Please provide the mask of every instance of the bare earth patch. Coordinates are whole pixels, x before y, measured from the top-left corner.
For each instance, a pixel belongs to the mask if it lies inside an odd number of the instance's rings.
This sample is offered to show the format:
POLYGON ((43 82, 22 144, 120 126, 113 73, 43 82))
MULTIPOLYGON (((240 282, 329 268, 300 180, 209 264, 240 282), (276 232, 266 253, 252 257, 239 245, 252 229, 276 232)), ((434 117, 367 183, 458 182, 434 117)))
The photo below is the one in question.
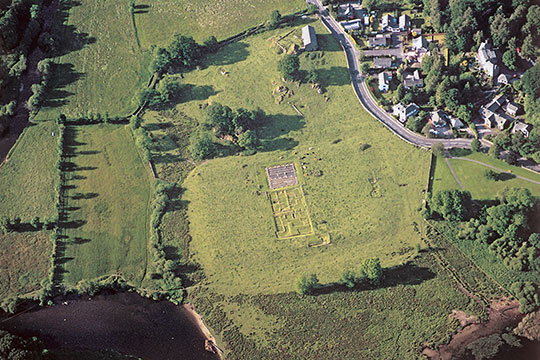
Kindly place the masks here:
MULTIPOLYGON (((462 354, 466 349, 467 345, 478 339, 494 334, 503 332, 508 327, 514 327, 520 322, 524 315, 519 312, 519 302, 514 300, 512 301, 506 298, 491 302, 489 312, 489 318, 487 322, 473 323, 466 325, 454 335, 449 343, 441 346, 436 350, 428 348, 424 349, 423 353, 429 360, 448 360, 453 359, 462 354)), ((452 315, 462 322, 458 316, 456 311, 453 311, 452 315)), ((466 317, 462 317, 465 324, 466 322, 466 317)))

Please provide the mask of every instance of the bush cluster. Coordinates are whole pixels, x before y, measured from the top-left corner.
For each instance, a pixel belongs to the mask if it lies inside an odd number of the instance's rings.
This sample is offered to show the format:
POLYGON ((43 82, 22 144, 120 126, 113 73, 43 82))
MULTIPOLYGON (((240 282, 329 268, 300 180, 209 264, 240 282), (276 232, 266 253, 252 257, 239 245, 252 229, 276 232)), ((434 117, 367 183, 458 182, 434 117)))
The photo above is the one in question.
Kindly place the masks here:
POLYGON ((179 264, 173 260, 167 259, 164 246, 161 239, 161 234, 159 229, 164 215, 168 207, 172 203, 171 194, 175 192, 176 186, 177 185, 158 180, 155 186, 151 217, 150 216, 151 228, 150 242, 151 246, 151 257, 154 271, 151 277, 156 280, 161 290, 160 294, 156 293, 151 296, 155 298, 163 298, 175 303, 180 303, 183 297, 182 280, 177 276, 176 271, 179 264))

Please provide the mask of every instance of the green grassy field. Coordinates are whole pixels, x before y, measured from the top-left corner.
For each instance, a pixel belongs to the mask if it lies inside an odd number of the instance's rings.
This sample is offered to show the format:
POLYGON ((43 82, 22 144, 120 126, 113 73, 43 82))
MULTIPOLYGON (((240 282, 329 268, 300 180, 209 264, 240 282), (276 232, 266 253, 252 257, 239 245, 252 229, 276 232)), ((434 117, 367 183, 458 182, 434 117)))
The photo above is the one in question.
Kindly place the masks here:
MULTIPOLYGON (((198 165, 184 180, 183 204, 187 206, 187 220, 175 212, 168 213, 164 220, 163 235, 168 243, 178 246, 189 222, 189 252, 195 273, 187 274, 205 280, 202 287, 190 288, 188 295, 227 350, 227 357, 233 359, 363 358, 418 359, 422 346, 444 342, 457 327, 457 322, 447 317, 455 308, 479 315, 480 307, 457 290, 456 286, 428 250, 406 266, 397 265, 416 256, 415 245, 421 242, 423 223, 417 211, 424 197, 430 154, 401 142, 362 110, 350 87, 344 56, 338 45, 319 23, 314 22, 323 51, 301 56, 301 69, 317 69, 325 92, 319 95, 311 86, 283 83, 275 68, 280 58, 272 40, 292 29, 285 28, 255 36, 229 46, 207 58, 202 70, 185 74, 183 82, 188 85, 179 104, 165 116, 152 112, 145 115, 145 125, 163 147, 157 172, 177 182, 173 169, 188 169, 184 144, 173 141, 179 127, 191 119, 191 129, 204 119, 203 105, 215 101, 234 107, 261 108, 268 114, 267 122, 259 132, 264 148, 254 156, 230 156, 230 145, 221 140, 217 146, 221 156, 198 165), (277 239, 264 167, 291 162, 296 164, 310 216, 317 234, 329 233, 331 245, 309 248, 310 237, 277 239), (334 284, 324 289, 320 295, 300 297, 292 292, 297 276, 314 272, 325 285, 337 281, 343 270, 356 268, 363 259, 378 255, 386 267, 398 266, 385 271, 385 280, 380 289, 347 291, 334 284), (272 91, 283 85, 289 89, 282 98, 272 91), (299 116, 290 104, 295 104, 305 117, 299 116), (179 151, 171 150, 173 142, 179 151)), ((299 36, 300 24, 291 35, 299 36)), ((296 41, 284 39, 284 47, 296 41)))
MULTIPOLYGON (((277 105, 272 91, 282 83, 275 65, 280 56, 267 40, 289 32, 289 28, 263 34, 232 45, 209 58, 205 69, 185 75, 184 81, 194 87, 212 87, 213 93, 209 98, 186 101, 179 108, 189 116, 200 120, 204 115, 198 106, 204 101, 217 101, 234 107, 261 108, 269 115, 262 133, 264 151, 249 157, 225 157, 212 160, 198 167, 185 181, 192 249, 215 288, 224 293, 272 293, 292 290, 295 278, 301 273, 316 272, 323 282, 337 280, 341 271, 371 256, 379 256, 385 265, 395 265, 412 254, 414 246, 420 241, 413 231, 413 222, 421 220, 416 210, 421 204, 424 179, 417 174, 426 174, 429 154, 409 146, 395 138, 380 125, 365 114, 352 93, 344 58, 339 46, 319 23, 313 23, 325 52, 301 57, 302 69, 317 68, 326 93, 321 96, 308 85, 283 84, 295 93, 277 105), (266 186, 264 171, 265 166, 296 161, 304 166, 299 172, 304 181, 304 190, 310 214, 315 228, 330 233, 332 246, 309 248, 304 239, 280 240, 276 238, 271 206, 264 193, 266 186), (225 67, 215 63, 221 58, 240 57, 236 62, 225 67), (287 102, 295 104, 306 117, 301 118, 287 102), (218 75, 222 67, 229 71, 229 76, 218 75), (363 143, 371 145, 365 152, 360 148, 363 143), (306 176, 321 171, 323 176, 306 176), (238 57, 239 49, 247 56, 238 57)), ((299 28, 290 36, 299 35, 299 28)))
POLYGON ((133 282, 140 282, 145 274, 148 232, 147 215, 150 195, 149 170, 143 165, 127 127, 115 125, 73 126, 68 129, 68 136, 74 138, 74 157, 69 160, 76 165, 75 171, 68 171, 68 184, 75 188, 68 190, 68 217, 66 233, 69 238, 66 243, 65 281, 71 285, 82 279, 92 278, 113 273, 120 273, 133 282))
POLYGON ((207 1, 187 0, 155 0, 150 2, 137 1, 138 8, 135 17, 141 45, 145 50, 152 44, 163 46, 169 43, 172 36, 176 33, 192 36, 200 43, 213 34, 219 41, 268 20, 271 12, 276 9, 283 15, 289 14, 305 8, 305 1, 299 0, 233 0, 225 1, 211 0, 207 1))
POLYGON ((53 67, 54 77, 43 109, 38 113, 38 118, 55 118, 60 111, 70 116, 85 115, 89 112, 114 115, 126 115, 137 107, 132 101, 134 94, 148 82, 150 75, 148 71, 149 53, 141 51, 138 47, 129 10, 129 0, 91 0, 80 2, 74 2, 58 14, 56 20, 55 31, 61 39, 62 56, 53 60, 58 64, 53 67), (60 23, 67 17, 64 24, 60 23))
POLYGON ((0 214, 10 217, 18 216, 24 221, 30 221, 35 215, 42 219, 55 217, 55 192, 54 188, 57 174, 56 163, 58 159, 56 137, 51 136, 56 130, 56 125, 51 122, 32 123, 25 131, 16 147, 12 152, 9 160, 0 167, 0 182, 2 189, 0 193, 0 214))
POLYGON ((22 295, 40 288, 40 282, 46 278, 51 264, 49 255, 52 250, 52 242, 49 238, 48 234, 44 232, 26 232, 24 233, 12 233, 4 235, 0 235, 0 299, 11 296, 22 295))
MULTIPOLYGON (((517 187, 528 188, 533 195, 540 196, 540 185, 511 176, 516 175, 524 177, 528 179, 540 182, 540 175, 518 167, 509 165, 502 160, 498 160, 481 153, 473 153, 465 156, 465 158, 479 161, 506 171, 503 180, 496 181, 486 179, 485 172, 491 168, 479 164, 464 160, 458 159, 448 159, 457 176, 466 190, 471 192, 474 199, 494 199, 496 195, 507 187, 517 187)), ((442 190, 453 189, 459 189, 459 186, 450 171, 443 157, 437 157, 433 187, 434 192, 442 190)))

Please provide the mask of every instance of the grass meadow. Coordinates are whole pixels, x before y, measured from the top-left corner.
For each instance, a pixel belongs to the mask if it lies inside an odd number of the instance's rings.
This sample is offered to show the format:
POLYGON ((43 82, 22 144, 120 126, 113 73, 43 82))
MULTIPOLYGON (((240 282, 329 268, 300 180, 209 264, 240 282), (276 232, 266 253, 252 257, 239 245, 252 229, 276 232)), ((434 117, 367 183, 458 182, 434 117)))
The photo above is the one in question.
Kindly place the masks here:
POLYGON ((69 116, 91 113, 108 113, 112 116, 125 115, 137 108, 132 99, 135 93, 147 83, 151 76, 148 70, 150 54, 139 49, 135 36, 128 0, 91 0, 78 2, 67 2, 62 11, 58 12, 54 31, 62 38, 60 56, 54 59, 56 65, 52 68, 54 78, 47 93, 45 105, 36 117, 40 119, 54 119, 61 112, 69 116))
POLYGON ((42 219, 55 217, 55 192, 54 188, 57 176, 56 163, 58 157, 56 139, 52 134, 56 129, 56 125, 52 122, 40 122, 32 123, 28 126, 16 145, 12 150, 9 160, 0 166, 0 182, 1 186, 0 197, 0 214, 12 218, 18 216, 24 221, 29 221, 36 216, 42 219))
POLYGON ((26 232, 24 233, 11 233, 0 236, 0 299, 6 298, 10 296, 22 295, 40 288, 40 282, 46 278, 51 264, 49 255, 52 250, 52 242, 46 232, 26 232))
POLYGON ((233 359, 359 358, 418 359, 423 345, 445 342, 457 327, 457 322, 448 316, 455 308, 479 315, 482 309, 462 294, 429 251, 417 253, 416 246, 424 235, 423 223, 418 211, 425 196, 430 154, 401 142, 361 108, 351 89, 344 56, 338 45, 319 22, 312 22, 323 50, 301 56, 301 70, 317 69, 324 92, 320 94, 309 85, 283 82, 276 69, 280 55, 272 40, 294 29, 292 36, 281 41, 286 48, 300 34, 301 24, 264 33, 233 44, 208 57, 200 70, 184 74, 184 92, 176 108, 158 113, 150 111, 145 117, 145 125, 164 148, 156 152, 159 156, 158 173, 171 181, 181 181, 181 175, 193 167, 185 159, 185 142, 178 142, 173 135, 192 131, 204 120, 204 104, 218 102, 233 107, 262 108, 268 116, 264 127, 258 131, 262 144, 261 150, 253 156, 232 155, 231 144, 218 140, 218 157, 200 164, 191 171, 183 183, 182 203, 187 207, 187 220, 174 211, 165 215, 163 231, 164 239, 178 247, 189 223, 189 254, 195 277, 204 278, 203 286, 190 288, 188 295, 227 350, 227 357, 233 359), (319 234, 329 233, 331 245, 310 247, 311 238, 277 239, 270 201, 265 194, 268 189, 264 171, 266 166, 295 162, 314 227, 319 234), (362 260, 374 256, 380 257, 385 268, 385 279, 380 288, 347 290, 335 284, 344 270, 355 269, 362 260), (325 287, 315 296, 300 296, 293 293, 296 277, 315 272, 325 287), (285 97, 273 93, 280 85, 288 88, 285 97), (291 107, 292 103, 303 113, 302 117, 291 107))
MULTIPOLYGON (((482 200, 491 200, 496 198, 497 194, 508 187, 515 187, 528 188, 534 196, 540 196, 540 185, 529 182, 512 176, 516 175, 524 177, 528 179, 540 182, 540 175, 516 166, 512 166, 501 160, 495 159, 483 153, 471 153, 464 158, 476 160, 501 169, 505 170, 503 179, 497 181, 493 180, 488 180, 485 176, 486 171, 491 168, 465 160, 457 159, 448 159, 458 178, 466 190, 471 192, 473 199, 482 200)), ((459 189, 459 186, 449 169, 443 157, 437 157, 433 187, 434 192, 442 190, 455 189, 459 189)))
MULTIPOLYGON (((261 108, 267 113, 267 122, 260 133, 264 149, 256 155, 247 157, 231 156, 221 157, 198 166, 185 180, 186 191, 183 198, 187 201, 192 241, 190 247, 218 292, 232 294, 242 291, 248 293, 272 293, 292 290, 295 278, 301 273, 316 272, 323 282, 336 281, 341 271, 368 257, 379 256, 385 265, 396 265, 412 254, 414 247, 421 240, 413 232, 414 223, 422 220, 417 212, 423 197, 429 154, 401 142, 365 113, 352 93, 344 57, 337 44, 319 23, 314 23, 324 50, 312 57, 301 56, 302 68, 317 67, 326 93, 321 95, 309 85, 283 84, 295 93, 278 104, 272 91, 282 83, 275 66, 280 57, 272 45, 271 38, 285 34, 289 28, 256 36, 227 47, 208 59, 208 66, 203 70, 186 74, 184 81, 194 88, 211 87, 213 94, 206 99, 187 100, 179 106, 191 118, 201 119, 205 114, 198 107, 203 102, 220 102, 232 107, 261 108), (264 193, 266 189, 264 167, 292 161, 300 163, 299 176, 303 178, 305 195, 314 227, 330 234, 332 245, 324 247, 307 247, 303 238, 286 241, 276 239, 271 205, 264 193), (225 66, 218 62, 223 59, 236 58, 235 62, 225 66), (294 103, 306 117, 299 116, 289 103, 294 103), (229 72, 229 76, 219 75, 222 68, 229 72), (370 144, 366 150, 362 150, 361 144, 370 144), (319 172, 323 174, 319 177, 312 175, 319 172)), ((300 34, 299 26, 291 36, 300 34)))
POLYGON ((248 28, 259 24, 269 19, 270 14, 273 10, 277 10, 283 15, 290 14, 307 7, 305 1, 299 0, 231 0, 227 1, 211 0, 207 1, 187 0, 164 0, 144 1, 139 0, 135 3, 137 7, 135 18, 142 49, 147 49, 153 44, 160 46, 167 45, 175 33, 192 36, 200 43, 213 34, 219 40, 223 39, 241 32, 248 28))
POLYGON ((140 282, 145 275, 148 232, 147 214, 149 210, 150 192, 150 170, 142 163, 128 128, 124 126, 112 125, 91 125, 91 126, 68 127, 69 136, 73 139, 72 171, 68 171, 68 180, 67 185, 72 187, 68 192, 68 218, 66 226, 66 257, 64 278, 67 283, 74 284, 81 280, 119 272, 135 283, 140 282))

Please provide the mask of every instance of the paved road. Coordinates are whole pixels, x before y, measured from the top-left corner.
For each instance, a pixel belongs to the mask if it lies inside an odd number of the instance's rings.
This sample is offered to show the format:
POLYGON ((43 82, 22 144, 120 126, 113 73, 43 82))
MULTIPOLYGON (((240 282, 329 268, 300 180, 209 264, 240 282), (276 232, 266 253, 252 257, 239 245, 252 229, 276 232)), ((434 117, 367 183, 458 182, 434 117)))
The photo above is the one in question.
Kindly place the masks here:
MULTIPOLYGON (((472 159, 459 157, 458 157, 452 157, 452 159, 456 159, 461 160, 472 162, 492 169, 496 170, 503 173, 508 173, 508 171, 488 164, 472 159)), ((524 177, 513 174, 516 178, 536 184, 540 185, 539 181, 532 180, 524 177)), ((448 159, 446 159, 446 160, 449 165, 450 169, 454 175, 455 176, 454 172, 448 161, 448 159)), ((459 181, 456 176, 456 180, 457 180, 459 184, 459 181)))
POLYGON ((308 3, 312 3, 318 6, 320 19, 336 39, 341 45, 345 52, 351 79, 352 86, 359 101, 367 111, 401 139, 411 144, 425 148, 429 148, 434 144, 439 143, 443 143, 446 149, 455 148, 470 148, 471 139, 433 139, 425 137, 406 128, 392 116, 381 108, 372 97, 364 81, 366 76, 360 72, 359 51, 355 45, 335 19, 329 15, 328 10, 324 8, 319 0, 307 0, 308 3))

